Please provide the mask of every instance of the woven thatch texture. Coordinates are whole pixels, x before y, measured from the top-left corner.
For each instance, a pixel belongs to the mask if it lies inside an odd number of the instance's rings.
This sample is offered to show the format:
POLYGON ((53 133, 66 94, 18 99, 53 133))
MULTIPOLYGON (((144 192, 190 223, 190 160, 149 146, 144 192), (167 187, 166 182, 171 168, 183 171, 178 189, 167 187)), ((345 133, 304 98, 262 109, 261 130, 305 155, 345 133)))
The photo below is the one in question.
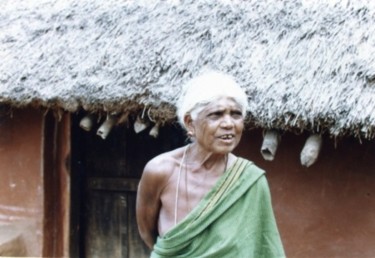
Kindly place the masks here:
POLYGON ((102 1, 74 0, 48 1, 17 1, 3 0, 0 4, 0 102, 18 106, 31 104, 74 111, 81 107, 91 111, 131 111, 151 105, 155 119, 173 121, 176 99, 183 83, 205 67, 215 68, 234 75, 242 86, 246 87, 249 96, 251 119, 256 126, 283 129, 306 129, 316 131, 325 130, 335 135, 347 133, 372 139, 375 121, 375 4, 371 1, 231 1, 122 1, 118 0, 102 1))

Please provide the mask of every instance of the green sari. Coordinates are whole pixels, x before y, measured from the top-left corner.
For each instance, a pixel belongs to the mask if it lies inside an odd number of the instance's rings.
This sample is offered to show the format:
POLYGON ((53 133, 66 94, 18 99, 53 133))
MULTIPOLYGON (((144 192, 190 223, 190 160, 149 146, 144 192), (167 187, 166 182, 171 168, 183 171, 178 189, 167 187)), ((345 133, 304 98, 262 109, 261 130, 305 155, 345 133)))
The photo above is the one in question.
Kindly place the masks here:
POLYGON ((240 258, 251 257, 258 258, 285 257, 284 251, 275 220, 272 207, 268 184, 263 171, 247 160, 239 158, 224 174, 194 210, 179 223, 162 237, 158 237, 157 241, 151 254, 151 258, 173 257, 180 258, 194 258, 213 257, 218 258, 229 257, 240 258))

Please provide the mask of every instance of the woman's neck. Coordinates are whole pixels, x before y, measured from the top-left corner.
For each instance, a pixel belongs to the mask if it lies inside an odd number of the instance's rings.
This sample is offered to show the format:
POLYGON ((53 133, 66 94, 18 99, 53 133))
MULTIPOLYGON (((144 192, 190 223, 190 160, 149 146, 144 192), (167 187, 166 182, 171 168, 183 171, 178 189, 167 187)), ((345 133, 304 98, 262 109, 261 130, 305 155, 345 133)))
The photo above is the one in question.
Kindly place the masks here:
POLYGON ((228 158, 228 154, 214 153, 206 150, 200 146, 196 143, 191 143, 189 147, 188 146, 187 155, 188 159, 186 164, 192 167, 193 168, 192 172, 197 171, 197 172, 203 168, 206 170, 210 170, 216 167, 226 165, 228 158))

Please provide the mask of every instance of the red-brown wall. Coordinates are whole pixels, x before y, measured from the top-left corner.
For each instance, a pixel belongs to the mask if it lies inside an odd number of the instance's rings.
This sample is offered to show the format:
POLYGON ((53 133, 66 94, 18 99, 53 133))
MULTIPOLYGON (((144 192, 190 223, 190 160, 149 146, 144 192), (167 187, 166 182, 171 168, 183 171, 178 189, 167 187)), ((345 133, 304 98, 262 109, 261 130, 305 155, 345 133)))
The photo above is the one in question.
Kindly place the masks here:
MULTIPOLYGON (((44 114, 41 110, 30 109, 15 109, 11 116, 0 117, 0 243, 6 241, 9 234, 19 233, 26 248, 26 254, 21 254, 14 253, 18 256, 47 257, 54 257, 67 256, 69 252, 69 202, 70 198, 69 183, 69 168, 70 136, 70 114, 64 114, 58 122, 51 113, 44 114)), ((0 256, 2 251, 0 247, 0 256)))
POLYGON ((274 161, 265 161, 259 152, 262 142, 262 131, 254 130, 245 133, 236 153, 254 161, 257 165, 266 170, 271 190, 275 213, 286 252, 289 257, 304 258, 313 257, 328 258, 357 257, 375 257, 375 218, 375 141, 365 141, 361 144, 358 139, 348 138, 337 142, 337 147, 332 139, 325 137, 320 155, 317 163, 308 168, 304 167, 300 164, 300 154, 308 134, 296 135, 287 133, 283 135, 274 161))
MULTIPOLYGON (((0 118, 0 221, 0 226, 9 230, 21 230, 27 247, 27 255, 34 256, 40 256, 42 252, 41 246, 43 234, 43 163, 42 154, 43 118, 42 114, 31 110, 14 110, 12 117, 8 116, 0 118), (10 225, 12 228, 6 227, 2 225, 10 225)), ((6 230, 0 231, 0 234, 9 234, 6 230)))

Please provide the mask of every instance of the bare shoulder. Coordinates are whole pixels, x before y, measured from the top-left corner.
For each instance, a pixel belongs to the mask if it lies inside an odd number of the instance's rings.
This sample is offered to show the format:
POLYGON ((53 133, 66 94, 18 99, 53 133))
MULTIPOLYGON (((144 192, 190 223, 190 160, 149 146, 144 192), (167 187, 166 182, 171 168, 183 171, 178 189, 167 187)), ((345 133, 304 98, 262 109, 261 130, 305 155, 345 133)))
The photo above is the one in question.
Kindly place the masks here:
POLYGON ((178 164, 179 157, 182 152, 182 148, 178 148, 178 149, 163 153, 155 157, 149 161, 146 165, 144 169, 144 172, 148 173, 157 174, 168 174, 170 169, 174 169, 172 168, 176 165, 176 161, 178 164))
POLYGON ((146 165, 143 172, 142 180, 152 181, 158 184, 166 184, 167 182, 178 166, 183 154, 183 147, 159 155, 150 160, 146 165))

